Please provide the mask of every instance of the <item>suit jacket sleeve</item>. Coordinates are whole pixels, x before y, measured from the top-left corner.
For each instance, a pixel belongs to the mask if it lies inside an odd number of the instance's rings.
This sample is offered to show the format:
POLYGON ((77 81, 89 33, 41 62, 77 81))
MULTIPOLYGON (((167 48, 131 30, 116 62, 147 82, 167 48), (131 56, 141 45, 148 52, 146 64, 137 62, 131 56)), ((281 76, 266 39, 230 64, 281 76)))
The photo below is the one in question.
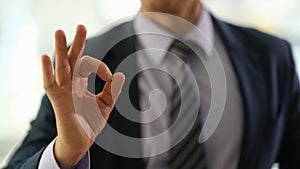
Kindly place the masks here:
POLYGON ((47 96, 45 95, 42 100, 41 106, 38 113, 37 118, 31 122, 31 128, 23 141, 21 145, 12 157, 5 169, 33 169, 38 167, 39 161, 44 150, 47 146, 57 135, 56 128, 54 113, 50 102, 47 96))
POLYGON ((287 114, 285 125, 284 134, 282 139, 281 148, 279 153, 278 160, 281 169, 300 169, 300 89, 299 80, 296 71, 295 66, 290 48, 288 44, 289 55, 287 67, 285 67, 286 73, 284 73, 285 78, 282 82, 289 85, 284 87, 287 89, 280 89, 288 91, 287 94, 287 114))

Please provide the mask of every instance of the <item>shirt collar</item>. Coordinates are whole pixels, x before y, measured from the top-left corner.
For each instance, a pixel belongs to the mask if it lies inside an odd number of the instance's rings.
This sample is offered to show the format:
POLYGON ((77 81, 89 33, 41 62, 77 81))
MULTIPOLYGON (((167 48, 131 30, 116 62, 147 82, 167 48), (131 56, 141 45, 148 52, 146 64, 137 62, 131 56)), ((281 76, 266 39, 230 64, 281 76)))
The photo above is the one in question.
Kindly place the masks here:
MULTIPOLYGON (((157 49, 163 51, 167 51, 173 41, 177 37, 158 25, 143 15, 143 14, 139 13, 136 17, 133 22, 134 30, 136 32, 141 49, 152 49, 150 48, 157 49)), ((188 41, 192 41, 201 47, 204 51, 207 56, 211 56, 213 51, 214 35, 214 29, 212 19, 208 11, 204 9, 201 14, 196 25, 196 29, 192 29, 184 35, 181 39, 188 41)), ((166 52, 151 52, 151 50, 146 50, 145 53, 150 57, 153 62, 157 64, 161 63, 165 56, 166 52)))
POLYGON ((186 35, 184 35, 183 39, 195 42, 198 45, 203 49, 207 57, 211 56, 214 49, 213 45, 214 43, 214 28, 211 16, 210 15, 207 10, 204 9, 196 25, 195 29, 191 29, 186 35))

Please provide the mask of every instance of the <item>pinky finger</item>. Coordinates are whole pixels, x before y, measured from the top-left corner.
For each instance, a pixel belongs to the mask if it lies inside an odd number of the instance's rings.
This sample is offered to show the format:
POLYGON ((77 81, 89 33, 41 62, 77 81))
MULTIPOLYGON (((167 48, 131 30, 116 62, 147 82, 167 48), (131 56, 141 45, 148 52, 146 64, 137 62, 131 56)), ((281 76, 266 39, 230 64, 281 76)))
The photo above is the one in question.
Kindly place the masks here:
POLYGON ((50 56, 44 55, 42 57, 42 65, 43 75, 43 79, 44 87, 47 92, 52 89, 55 88, 56 84, 56 82, 54 76, 52 67, 52 63, 49 57, 50 56))

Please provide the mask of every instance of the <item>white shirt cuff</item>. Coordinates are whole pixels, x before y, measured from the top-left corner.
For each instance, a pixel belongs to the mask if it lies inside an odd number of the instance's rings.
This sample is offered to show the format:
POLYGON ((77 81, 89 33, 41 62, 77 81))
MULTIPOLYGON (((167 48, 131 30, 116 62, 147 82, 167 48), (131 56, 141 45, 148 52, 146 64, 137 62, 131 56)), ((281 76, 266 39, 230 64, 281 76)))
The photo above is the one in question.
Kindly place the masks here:
MULTIPOLYGON (((60 169, 59 165, 58 165, 54 156, 53 147, 54 149, 54 144, 56 140, 55 138, 46 148, 43 153, 40 160, 38 167, 38 169, 60 169)), ((90 169, 90 157, 89 150, 84 156, 78 163, 76 168, 79 169, 90 169)))

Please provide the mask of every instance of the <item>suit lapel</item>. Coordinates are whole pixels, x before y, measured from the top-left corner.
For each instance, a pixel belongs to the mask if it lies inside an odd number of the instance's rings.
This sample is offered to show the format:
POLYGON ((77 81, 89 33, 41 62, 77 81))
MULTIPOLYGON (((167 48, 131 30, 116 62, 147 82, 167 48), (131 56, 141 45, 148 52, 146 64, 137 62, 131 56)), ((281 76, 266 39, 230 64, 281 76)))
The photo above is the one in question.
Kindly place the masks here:
POLYGON ((219 32, 227 50, 238 79, 239 79, 239 87, 242 95, 244 107, 244 126, 242 143, 238 168, 244 169, 251 168, 256 168, 256 164, 258 159, 254 158, 260 153, 260 149, 262 144, 263 131, 264 113, 266 96, 264 94, 266 89, 264 87, 264 80, 262 74, 259 70, 257 65, 258 57, 256 53, 249 49, 249 44, 245 45, 246 40, 243 36, 244 34, 240 32, 239 33, 240 29, 218 20, 214 18, 214 22, 219 32))
MULTIPOLYGON (((130 61, 124 66, 119 69, 119 64, 125 60, 132 54, 136 51, 136 36, 131 36, 121 41, 113 47, 111 51, 107 55, 107 60, 104 59, 104 62, 110 63, 108 65, 111 69, 113 71, 117 70, 123 72, 127 76, 134 75, 137 71, 137 62, 135 57, 130 57, 130 61)), ((141 137, 140 128, 140 124, 129 120, 124 117, 116 110, 114 110, 111 116, 115 124, 120 132, 128 136, 137 138, 141 137)), ((134 106, 134 108, 140 111, 139 100, 138 80, 136 77, 132 79, 126 79, 125 85, 130 86, 128 91, 122 91, 127 93, 127 95, 129 91, 130 101, 131 105, 126 105, 125 107, 131 106, 131 110, 134 106)), ((144 168, 144 163, 142 158, 130 158, 122 157, 121 160, 122 162, 121 167, 127 169, 137 169, 144 168)), ((133 35, 133 26, 132 22, 128 22, 127 24, 120 28, 121 29, 117 32, 121 31, 123 35, 124 34, 133 35)), ((138 148, 132 151, 141 151, 141 145, 136 145, 138 148)), ((134 113, 129 110, 120 110, 126 113, 134 113)), ((139 114, 135 114, 136 117, 139 118, 139 114)))

